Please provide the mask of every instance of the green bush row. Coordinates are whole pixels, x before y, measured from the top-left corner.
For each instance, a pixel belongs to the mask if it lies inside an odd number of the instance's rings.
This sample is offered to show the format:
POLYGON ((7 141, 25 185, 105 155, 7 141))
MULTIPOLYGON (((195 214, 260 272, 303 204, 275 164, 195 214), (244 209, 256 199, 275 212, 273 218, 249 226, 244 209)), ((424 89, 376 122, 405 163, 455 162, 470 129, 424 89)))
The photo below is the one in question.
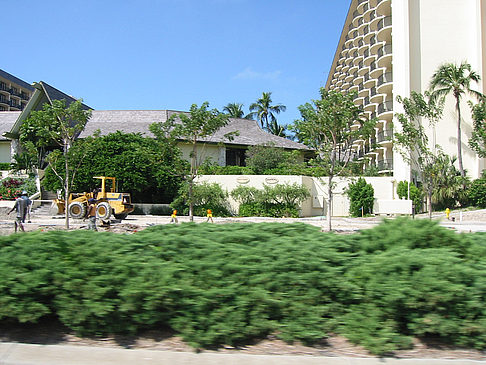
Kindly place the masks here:
POLYGON ((379 355, 411 345, 411 337, 431 335, 457 345, 486 349, 486 313, 484 306, 486 295, 486 235, 482 233, 459 235, 426 220, 397 219, 358 234, 342 235, 320 232, 319 228, 303 224, 191 224, 154 226, 130 236, 90 231, 30 233, 0 237, 0 321, 35 322, 43 317, 55 315, 67 326, 82 334, 123 333, 170 326, 192 346, 201 347, 244 344, 272 333, 286 341, 318 342, 331 332, 341 334, 379 355))

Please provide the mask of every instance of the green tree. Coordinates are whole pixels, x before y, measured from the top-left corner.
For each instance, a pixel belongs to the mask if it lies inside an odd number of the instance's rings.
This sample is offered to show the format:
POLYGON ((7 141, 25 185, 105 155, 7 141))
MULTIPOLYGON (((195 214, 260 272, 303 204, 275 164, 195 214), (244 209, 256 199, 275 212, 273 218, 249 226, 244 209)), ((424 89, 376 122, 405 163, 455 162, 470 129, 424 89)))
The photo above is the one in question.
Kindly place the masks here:
POLYGON ((449 63, 441 65, 433 75, 430 84, 433 98, 443 98, 451 93, 454 97, 456 102, 455 106, 457 114, 457 127, 458 163, 461 176, 464 177, 465 173, 463 166, 462 154, 461 123, 461 111, 460 104, 462 96, 466 94, 470 94, 481 99, 483 95, 477 91, 471 89, 471 82, 479 82, 480 78, 479 74, 472 70, 471 65, 466 62, 462 62, 460 65, 449 63))
POLYGON ((286 111, 286 106, 281 104, 273 105, 272 104, 271 92, 263 92, 261 97, 254 103, 251 104, 249 108, 250 112, 248 116, 250 118, 256 118, 260 123, 262 128, 270 132, 271 130, 270 123, 276 123, 276 114, 286 111))
POLYGON ((343 94, 332 90, 328 91, 321 87, 320 92, 321 98, 299 107, 302 119, 296 120, 292 128, 300 140, 304 141, 305 144, 315 149, 319 158, 315 160, 328 168, 328 209, 327 213, 328 229, 332 230, 331 218, 332 214, 333 184, 333 178, 345 172, 349 162, 354 158, 352 146, 354 139, 368 139, 374 132, 376 120, 367 120, 362 109, 356 106, 353 101, 355 94, 343 94), (359 123, 359 128, 351 128, 354 123, 359 123))
MULTIPOLYGON (((100 184, 93 176, 116 176, 119 191, 130 192, 134 202, 168 203, 172 201, 183 180, 184 175, 188 169, 188 163, 182 159, 179 149, 172 145, 150 137, 145 137, 140 134, 124 133, 120 131, 103 136, 88 137, 82 140, 77 140, 70 149, 70 159, 73 165, 79 166, 73 182, 73 189, 80 192, 85 191, 91 191, 100 184)), ((48 190, 55 190, 59 188, 59 180, 55 175, 52 169, 47 167, 43 184, 48 190)), ((62 159, 58 163, 60 167, 63 163, 62 159)))
POLYGON ((450 208, 455 207, 459 202, 461 206, 467 204, 467 189, 469 185, 469 180, 467 176, 463 177, 454 165, 456 158, 441 153, 437 155, 433 165, 430 169, 428 173, 433 181, 434 188, 432 196, 432 202, 436 209, 450 208))
POLYGON ((70 190, 75 176, 77 167, 70 164, 69 155, 69 150, 74 141, 85 126, 91 115, 91 111, 83 109, 82 102, 78 100, 66 106, 66 100, 53 100, 51 104, 44 104, 42 110, 36 111, 32 111, 29 118, 23 123, 20 129, 20 142, 31 141, 37 148, 42 149, 53 145, 61 148, 62 152, 58 149, 53 150, 47 157, 47 161, 49 166, 62 183, 65 200, 65 225, 67 230, 69 226, 68 199, 70 190), (58 162, 63 159, 63 166, 61 170, 58 162))
POLYGON ((364 178, 360 177, 359 176, 358 180, 350 184, 347 189, 346 192, 350 200, 350 206, 349 211, 352 217, 359 217, 366 214, 371 214, 373 209, 374 199, 374 190, 371 184, 368 184, 364 178))
POLYGON ((473 130, 471 138, 469 140, 469 145, 472 149, 476 151, 479 157, 486 158, 486 101, 483 97, 483 99, 480 103, 473 105, 475 104, 470 103, 473 119, 473 130))
POLYGON ((269 132, 274 135, 281 137, 286 138, 288 137, 286 131, 286 126, 281 125, 275 120, 273 121, 271 121, 269 125, 269 132))
POLYGON ((294 164, 298 164, 296 155, 292 152, 286 151, 282 148, 276 147, 272 144, 265 145, 259 145, 251 146, 247 149, 245 158, 246 166, 252 169, 258 175, 268 174, 269 170, 275 169, 283 165, 294 164))
MULTIPOLYGON (((153 125, 150 130, 158 129, 164 135, 173 139, 183 139, 192 146, 190 171, 187 177, 188 186, 189 212, 190 220, 193 221, 194 211, 194 200, 193 191, 194 181, 198 175, 198 168, 202 161, 198 160, 198 145, 201 139, 211 136, 221 128, 227 125, 229 120, 229 116, 220 112, 216 109, 208 110, 209 102, 204 102, 199 108, 195 103, 191 107, 189 113, 184 113, 174 114, 165 122, 153 125)), ((225 135, 226 139, 230 140, 237 132, 233 132, 225 135)))
POLYGON ((223 109, 223 113, 227 114, 231 118, 244 118, 243 104, 241 103, 228 103, 223 109))
POLYGON ((421 94, 416 92, 412 92, 409 98, 397 97, 397 101, 403 105, 404 113, 397 113, 396 116, 400 126, 394 134, 394 148, 401 154, 404 159, 418 175, 427 198, 427 205, 430 219, 432 216, 432 196, 437 186, 438 181, 436 177, 439 172, 436 165, 445 158, 439 147, 435 145, 431 150, 429 146, 429 141, 421 122, 421 118, 427 119, 430 125, 434 125, 440 118, 442 114, 444 101, 429 97, 430 93, 421 94))

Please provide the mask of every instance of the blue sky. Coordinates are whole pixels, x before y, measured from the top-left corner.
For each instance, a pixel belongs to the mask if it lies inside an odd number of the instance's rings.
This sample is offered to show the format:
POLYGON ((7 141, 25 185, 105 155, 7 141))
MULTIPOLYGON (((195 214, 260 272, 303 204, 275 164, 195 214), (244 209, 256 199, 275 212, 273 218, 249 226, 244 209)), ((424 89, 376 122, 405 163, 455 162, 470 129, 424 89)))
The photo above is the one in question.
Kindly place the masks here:
POLYGON ((317 97, 319 88, 325 84, 349 5, 351 0, 126 0, 40 1, 27 0, 23 1, 2 1, 2 13, 11 15, 2 18, 2 58, 0 68, 28 82, 44 81, 69 94, 83 99, 85 103, 98 110, 126 109, 159 109, 188 110, 191 104, 209 101, 210 107, 221 109, 229 102, 244 103, 245 110, 265 91, 272 91, 273 102, 287 105, 287 111, 278 117, 279 122, 287 124, 299 117, 298 106, 317 97))

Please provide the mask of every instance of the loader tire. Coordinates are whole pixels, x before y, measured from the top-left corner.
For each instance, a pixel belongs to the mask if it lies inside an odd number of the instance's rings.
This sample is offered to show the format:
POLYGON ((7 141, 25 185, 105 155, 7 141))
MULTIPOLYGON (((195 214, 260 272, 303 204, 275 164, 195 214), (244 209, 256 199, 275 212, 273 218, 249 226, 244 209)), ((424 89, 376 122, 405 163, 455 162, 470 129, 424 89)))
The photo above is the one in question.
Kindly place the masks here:
POLYGON ((112 209, 108 202, 102 202, 98 204, 96 209, 97 217, 102 220, 106 220, 105 221, 110 219, 112 213, 112 209))
POLYGON ((77 219, 85 218, 86 214, 86 205, 80 202, 73 202, 69 205, 68 210, 70 217, 77 219))

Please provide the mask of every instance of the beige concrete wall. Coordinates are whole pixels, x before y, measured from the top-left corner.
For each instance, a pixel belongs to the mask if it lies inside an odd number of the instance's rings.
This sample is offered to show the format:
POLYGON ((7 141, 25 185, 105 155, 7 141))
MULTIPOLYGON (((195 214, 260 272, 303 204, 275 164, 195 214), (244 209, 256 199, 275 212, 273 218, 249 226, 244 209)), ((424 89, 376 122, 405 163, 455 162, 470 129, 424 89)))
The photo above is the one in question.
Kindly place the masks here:
MULTIPOLYGON (((202 163, 209 158, 213 163, 217 163, 222 166, 225 164, 225 150, 224 146, 213 145, 205 144, 197 144, 197 156, 198 164, 202 163)), ((177 145, 181 150, 184 159, 190 161, 190 156, 193 148, 192 144, 184 143, 182 142, 177 145)))
POLYGON ((5 163, 10 163, 11 161, 11 150, 10 141, 0 141, 0 162, 5 163))
MULTIPOLYGON (((306 186, 309 190, 311 197, 301 204, 301 216, 323 216, 327 215, 328 209, 328 180, 326 177, 320 178, 316 178, 301 176, 294 176, 280 175, 276 176, 256 175, 203 175, 198 178, 198 182, 218 183, 229 193, 237 187, 241 185, 255 187, 261 189, 265 184, 269 185, 282 184, 292 184, 296 183, 306 186)), ((373 186, 375 199, 375 214, 411 214, 411 200, 399 200, 396 194, 397 179, 390 177, 365 177, 365 180, 373 186)), ((342 178, 338 177, 333 179, 333 216, 349 216, 349 200, 345 192, 350 183, 357 180, 357 178, 342 178)), ((238 203, 230 198, 231 209, 236 213, 238 210, 238 203)))

